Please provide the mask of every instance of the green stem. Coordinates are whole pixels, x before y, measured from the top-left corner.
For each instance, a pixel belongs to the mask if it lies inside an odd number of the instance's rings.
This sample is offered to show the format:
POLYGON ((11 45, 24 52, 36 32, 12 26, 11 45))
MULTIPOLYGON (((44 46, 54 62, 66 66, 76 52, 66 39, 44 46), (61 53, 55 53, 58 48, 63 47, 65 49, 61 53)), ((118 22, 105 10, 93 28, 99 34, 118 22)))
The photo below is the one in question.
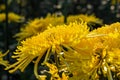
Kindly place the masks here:
POLYGON ((38 72, 38 64, 41 58, 41 56, 39 56, 35 62, 34 69, 34 73, 37 79, 40 80, 40 78, 38 72))
POLYGON ((113 80, 111 72, 109 67, 107 63, 105 63, 105 65, 107 68, 107 74, 108 80, 113 80))
POLYGON ((64 59, 62 55, 59 55, 60 57, 64 62, 69 69, 69 66, 65 59, 64 59))
POLYGON ((42 64, 43 65, 48 61, 50 50, 50 48, 49 48, 46 54, 45 59, 42 64))

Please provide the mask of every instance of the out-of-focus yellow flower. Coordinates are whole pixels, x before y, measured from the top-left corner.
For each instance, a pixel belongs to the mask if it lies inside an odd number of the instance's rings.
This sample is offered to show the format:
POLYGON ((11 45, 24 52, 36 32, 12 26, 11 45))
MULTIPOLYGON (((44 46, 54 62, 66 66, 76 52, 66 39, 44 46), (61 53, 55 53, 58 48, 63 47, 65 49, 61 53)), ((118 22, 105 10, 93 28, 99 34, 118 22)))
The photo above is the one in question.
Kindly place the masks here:
POLYGON ((18 22, 23 22, 24 21, 24 17, 19 15, 12 12, 8 13, 8 19, 9 21, 18 22))
POLYGON ((4 4, 0 4, 0 10, 5 10, 5 5, 4 4))
MULTIPOLYGON (((24 17, 19 15, 12 12, 11 12, 9 13, 8 14, 8 21, 11 22, 20 22, 24 21, 24 17)), ((6 19, 6 14, 4 13, 0 13, 0 22, 7 20, 6 19)))
POLYGON ((8 52, 7 52, 3 54, 2 53, 1 51, 0 54, 0 65, 8 66, 9 65, 8 62, 9 61, 3 60, 3 57, 7 55, 8 52))
MULTIPOLYGON (((48 55, 52 52, 53 54, 57 53, 55 54, 61 54, 59 53, 63 51, 64 50, 65 52, 64 48, 67 48, 68 50, 72 47, 73 47, 79 43, 82 38, 86 37, 86 35, 87 35, 89 31, 86 23, 81 23, 73 22, 75 23, 71 23, 68 25, 59 25, 55 27, 49 28, 51 27, 51 25, 48 29, 41 33, 36 36, 34 36, 30 38, 28 38, 24 41, 22 41, 20 46, 18 46, 16 51, 12 57, 17 59, 18 61, 15 63, 7 67, 6 66, 6 70, 9 70, 10 74, 11 73, 17 70, 18 69, 19 69, 23 72, 24 70, 31 61, 33 61, 34 58, 36 58, 35 64, 35 68, 34 70, 36 77, 37 75, 37 66, 42 56, 46 53, 48 55)), ((47 62, 48 59, 45 58, 45 61, 42 63, 47 62)))
POLYGON ((0 22, 4 21, 5 19, 5 13, 0 13, 0 22))
POLYGON ((111 4, 116 5, 114 4, 120 3, 120 0, 111 0, 111 4))
POLYGON ((97 19, 94 15, 89 15, 85 14, 87 15, 83 14, 78 14, 80 15, 72 15, 68 16, 67 21, 67 23, 72 22, 76 21, 74 20, 81 21, 81 19, 86 22, 88 23, 92 22, 95 23, 102 24, 102 19, 101 21, 98 17, 97 19))
POLYGON ((54 14, 52 15, 48 14, 47 17, 43 18, 37 18, 33 20, 30 20, 26 25, 25 23, 24 27, 22 27, 20 31, 22 31, 18 33, 14 36, 19 38, 16 39, 21 40, 22 40, 26 38, 30 37, 34 35, 36 35, 41 32, 42 32, 47 29, 47 28, 50 24, 54 26, 62 24, 64 24, 64 17, 62 16, 56 17, 58 16, 54 14))

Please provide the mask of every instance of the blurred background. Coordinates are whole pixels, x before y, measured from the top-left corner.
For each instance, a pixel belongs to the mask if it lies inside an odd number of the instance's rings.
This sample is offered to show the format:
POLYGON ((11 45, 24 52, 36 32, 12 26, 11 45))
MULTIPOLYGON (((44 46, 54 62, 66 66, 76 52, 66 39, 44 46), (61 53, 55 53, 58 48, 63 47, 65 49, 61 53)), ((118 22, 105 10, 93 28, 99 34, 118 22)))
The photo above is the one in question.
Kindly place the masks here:
MULTIPOLYGON (((110 24, 114 22, 119 22, 120 20, 120 0, 0 0, 0 13, 5 13, 6 15, 7 16, 9 12, 13 12, 19 15, 21 15, 25 17, 25 20, 20 23, 13 22, 9 22, 7 18, 6 17, 6 21, 0 22, 0 49, 3 53, 4 52, 9 49, 11 52, 15 50, 17 43, 16 39, 12 37, 21 30, 20 29, 21 25, 27 22, 28 20, 33 19, 39 17, 46 17, 47 14, 50 13, 52 14, 55 13, 59 15, 64 15, 66 19, 68 15, 84 14, 88 14, 89 15, 93 14, 97 17, 101 19, 102 19, 104 24, 110 24)), ((22 73, 18 71, 12 74, 10 74, 6 71, 2 70, 5 68, 2 66, 0 66, 0 80, 36 80, 33 73, 33 67, 31 66, 27 67, 27 69, 22 73)), ((12 62, 12 61, 10 58, 10 54, 5 58, 7 59, 12 62)), ((29 65, 33 65, 32 63, 29 65)), ((1 16, 0 18, 1 20, 1 16)))

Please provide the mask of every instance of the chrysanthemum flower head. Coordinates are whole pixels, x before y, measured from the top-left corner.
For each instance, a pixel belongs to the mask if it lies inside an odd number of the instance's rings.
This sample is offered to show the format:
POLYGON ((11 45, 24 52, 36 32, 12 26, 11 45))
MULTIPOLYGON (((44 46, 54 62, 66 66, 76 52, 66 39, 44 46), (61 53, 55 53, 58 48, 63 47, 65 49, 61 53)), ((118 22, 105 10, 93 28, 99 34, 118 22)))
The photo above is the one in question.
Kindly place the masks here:
POLYGON ((112 77, 114 78, 111 72, 114 71, 115 74, 116 74, 120 73, 120 71, 117 71, 118 68, 120 68, 119 64, 120 64, 119 58, 120 58, 119 54, 120 52, 120 33, 119 31, 120 23, 116 22, 118 23, 114 23, 110 25, 106 25, 102 27, 92 31, 92 33, 102 35, 104 34, 104 36, 97 36, 92 38, 94 42, 95 41, 97 41, 94 39, 98 39, 98 41, 93 44, 94 48, 93 46, 93 55, 91 55, 92 57, 88 64, 90 65, 89 68, 90 71, 88 72, 90 75, 92 80, 93 79, 97 79, 97 76, 101 77, 99 76, 102 72, 104 78, 105 77, 106 77, 107 75, 108 79, 112 79, 112 77), (114 70, 113 69, 114 67, 114 70), (93 74, 95 75, 92 75, 93 74))
MULTIPOLYGON (((54 54, 58 54, 63 51, 64 51, 64 48, 70 49, 70 47, 73 47, 79 43, 81 39, 85 37, 88 33, 89 31, 87 27, 87 24, 85 23, 81 23, 73 22, 75 23, 71 23, 68 25, 59 25, 55 27, 49 27, 48 29, 41 33, 36 36, 34 36, 30 38, 26 39, 26 40, 21 42, 21 45, 18 46, 16 51, 12 57, 17 59, 17 62, 13 64, 6 68, 7 71, 8 69, 10 73, 11 73, 17 70, 18 69, 20 69, 21 71, 25 71, 24 70, 33 59, 37 58, 35 62, 35 69, 36 71, 36 67, 39 62, 41 58, 44 54, 50 54, 52 52, 54 54)), ((45 60, 45 63, 47 60, 49 59, 45 60)))
POLYGON ((92 31, 91 33, 98 34, 102 34, 107 35, 100 38, 98 38, 102 40, 100 41, 104 41, 104 45, 109 45, 109 48, 116 48, 120 47, 119 45, 120 39, 119 40, 120 36, 120 23, 118 22, 108 25, 102 26, 102 27, 92 31), (111 44, 111 42, 112 42, 112 43, 111 44))
MULTIPOLYGON (((42 32, 47 29, 47 28, 50 24, 56 26, 57 25, 64 24, 64 17, 62 16, 56 17, 58 16, 54 14, 52 15, 48 14, 47 17, 43 18, 37 18, 28 22, 23 28, 22 26, 20 32, 15 35, 15 38, 16 36, 18 41, 19 39, 19 41, 32 36, 37 34, 38 33, 42 32)), ((91 16, 81 14, 80 15, 70 16, 67 18, 67 23, 68 25, 71 21, 72 22, 76 21, 81 22, 81 20, 88 23, 92 22, 95 23, 102 24, 102 20, 99 20, 101 19, 94 17, 96 16, 90 15, 91 16)))
POLYGON ((120 65, 120 55, 119 57, 120 51, 120 34, 119 30, 120 26, 120 23, 116 22, 118 23, 114 23, 110 25, 101 26, 103 27, 94 30, 87 35, 87 37, 81 40, 80 43, 73 47, 73 49, 75 52, 70 51, 66 51, 64 54, 65 60, 68 66, 68 69, 73 75, 74 76, 70 78, 74 80, 79 80, 84 78, 84 80, 86 80, 90 79, 95 80, 99 79, 101 74, 104 75, 101 77, 105 78, 104 77, 112 80, 112 76, 114 78, 113 76, 118 75, 115 77, 119 77, 120 75, 120 69, 119 71, 120 65), (115 74, 115 75, 112 74, 112 71, 115 74))
MULTIPOLYGON (((108 56, 110 54, 111 55, 112 54, 113 55, 112 52, 114 53, 115 56, 116 54, 120 52, 119 51, 120 45, 119 47, 120 43, 120 23, 118 22, 117 22, 109 25, 102 26, 102 27, 97 29, 93 31, 93 33, 100 34, 104 34, 107 36, 100 37, 98 38, 103 46, 107 46, 107 50, 108 56), (114 52, 116 49, 117 52, 114 52)), ((115 57, 113 56, 111 56, 111 57, 115 57)), ((118 62, 118 60, 115 61, 118 62)))
POLYGON ((64 17, 62 16, 56 17, 58 16, 54 14, 52 15, 48 14, 47 17, 43 18, 37 18, 33 20, 30 20, 28 23, 23 26, 25 27, 21 27, 21 31, 20 29, 21 32, 18 33, 14 36, 17 37, 18 40, 22 40, 26 38, 30 37, 34 35, 36 35, 41 32, 42 32, 47 29, 47 28, 50 24, 54 26, 62 24, 64 24, 64 17))
POLYGON ((91 36, 87 37, 83 39, 81 39, 81 41, 77 45, 73 47, 73 51, 70 50, 65 52, 64 54, 65 60, 68 66, 65 66, 69 69, 67 70, 70 71, 73 75, 74 76, 69 78, 72 80, 80 80, 82 79, 87 80, 89 79, 89 75, 88 75, 90 71, 91 67, 90 67, 92 62, 90 62, 92 58, 94 47, 95 49, 95 44, 97 48, 98 45, 101 47, 99 44, 100 44, 100 42, 97 46, 96 43, 99 42, 99 39, 95 38, 93 40, 93 37, 94 35, 91 36))
POLYGON ((78 20, 79 21, 81 19, 84 21, 88 23, 92 22, 95 23, 102 24, 102 20, 98 18, 97 18, 93 15, 81 14, 77 15, 75 15, 71 16, 73 15, 68 16, 67 20, 68 24, 70 22, 74 22, 74 20, 78 20))

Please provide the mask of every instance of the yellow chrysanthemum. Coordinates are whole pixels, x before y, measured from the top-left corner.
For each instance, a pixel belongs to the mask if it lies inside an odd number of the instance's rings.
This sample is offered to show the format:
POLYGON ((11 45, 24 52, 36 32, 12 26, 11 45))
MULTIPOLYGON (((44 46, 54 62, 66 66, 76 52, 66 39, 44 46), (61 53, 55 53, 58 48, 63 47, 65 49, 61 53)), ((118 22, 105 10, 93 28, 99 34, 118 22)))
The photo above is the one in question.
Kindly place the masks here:
POLYGON ((67 23, 72 22, 74 22, 76 20, 80 21, 80 19, 81 19, 86 22, 88 23, 92 22, 95 23, 102 24, 102 20, 100 20, 100 19, 95 17, 94 15, 90 15, 90 16, 86 14, 87 15, 83 14, 78 14, 80 15, 72 15, 68 16, 67 21, 67 23))
MULTIPOLYGON (((88 80, 90 79, 95 80, 100 78, 99 74, 103 74, 105 75, 101 77, 106 77, 111 78, 112 74, 111 76, 111 71, 113 71, 119 73, 120 73, 116 70, 120 68, 119 66, 120 62, 120 55, 119 57, 120 50, 119 48, 107 49, 109 48, 104 46, 106 45, 102 43, 101 40, 98 39, 98 42, 94 40, 97 40, 93 38, 89 39, 91 40, 87 39, 91 42, 87 42, 87 40, 85 41, 87 45, 82 48, 81 46, 79 47, 74 48, 76 52, 74 52, 68 51, 64 53, 65 60, 66 62, 69 66, 66 67, 68 67, 68 71, 70 71, 73 75, 74 76, 69 79, 72 80, 82 80, 80 79, 88 80), (90 43, 94 43, 91 45, 90 43), (117 69, 114 68, 117 67, 117 69)), ((83 41, 78 45, 84 45, 83 41)))
MULTIPOLYGON (((104 47, 107 46, 108 53, 110 51, 114 51, 112 50, 117 48, 118 50, 120 48, 120 23, 118 22, 116 23, 114 23, 110 25, 106 25, 91 32, 93 33, 100 34, 104 34, 107 36, 103 36, 98 38, 100 41, 98 42, 102 42, 101 43, 104 47)), ((117 59, 116 61, 118 61, 117 59)), ((118 52, 119 52, 120 51, 118 51, 118 52)), ((116 53, 117 53, 117 52, 116 51, 116 53)))
POLYGON ((118 22, 108 25, 100 26, 102 27, 95 29, 97 30, 95 30, 91 32, 96 32, 98 34, 106 34, 116 32, 120 32, 120 23, 118 22))
POLYGON ((104 75, 102 77, 105 78, 107 77, 108 79, 109 80, 115 79, 114 78, 111 72, 113 72, 118 75, 115 77, 119 77, 120 75, 120 55, 119 57, 120 51, 120 33, 119 31, 120 23, 114 23, 110 25, 106 25, 93 31, 87 35, 88 37, 81 40, 81 42, 75 46, 73 48, 74 51, 70 51, 70 50, 65 52, 64 54, 65 60, 68 66, 68 70, 73 74, 73 77, 71 77, 71 80, 78 80, 82 79, 87 80, 91 79, 94 80, 100 79, 101 77, 100 75, 104 75))
MULTIPOLYGON (((92 57, 90 61, 89 62, 89 66, 90 64, 89 69, 91 71, 87 72, 91 75, 91 79, 98 79, 98 75, 100 77, 99 75, 103 74, 103 77, 107 77, 110 80, 114 78, 112 75, 111 71, 114 71, 115 75, 116 74, 120 73, 120 71, 117 71, 120 66, 119 67, 120 63, 120 59, 119 61, 120 55, 119 57, 120 51, 120 33, 119 31, 120 23, 114 23, 110 25, 106 25, 93 31, 92 33, 97 34, 104 34, 105 36, 98 37, 92 38, 93 40, 94 42, 96 38, 98 39, 98 42, 95 42, 93 49, 93 55, 91 55, 92 57)), ((116 77, 118 77, 117 75, 116 77)))
MULTIPOLYGON (((49 15, 45 18, 40 18, 39 20, 39 18, 29 21, 25 26, 21 28, 20 32, 15 35, 15 38, 16 36, 18 41, 19 39, 19 41, 32 36, 37 34, 38 33, 42 32, 47 29, 47 28, 50 24, 54 26, 62 24, 64 24, 64 17, 62 16, 57 17, 55 14, 51 15, 47 14, 49 15)), ((99 19, 92 15, 90 16, 82 14, 81 15, 71 16, 70 15, 67 19, 67 23, 68 25, 71 21, 72 22, 76 21, 81 22, 82 20, 88 23, 92 22, 102 24, 102 20, 99 19)))
MULTIPOLYGON (((20 22, 24 20, 24 17, 19 15, 12 12, 11 12, 9 13, 8 14, 8 21, 11 22, 20 22)), ((0 22, 7 20, 6 19, 6 14, 4 13, 0 13, 0 22)))
MULTIPOLYGON (((10 69, 9 72, 11 73, 17 70, 18 69, 22 70, 20 71, 24 71, 24 70, 28 64, 32 61, 33 61, 33 59, 37 57, 37 60, 35 62, 35 67, 34 72, 35 70, 35 75, 38 75, 36 74, 37 68, 37 66, 41 58, 44 54, 48 55, 52 52, 53 54, 57 53, 58 54, 64 50, 63 46, 64 47, 68 49, 70 49, 70 47, 74 47, 76 45, 80 42, 81 38, 85 37, 88 34, 89 30, 87 28, 87 24, 85 23, 80 23, 74 22, 76 23, 72 23, 68 25, 59 25, 55 27, 51 28, 48 29, 41 33, 36 36, 34 36, 25 40, 26 41, 22 41, 20 46, 18 46, 16 52, 14 52, 15 55, 11 57, 18 59, 16 60, 19 60, 15 63, 6 68, 6 70, 10 69)), ((45 59, 45 61, 43 62, 45 62, 49 59, 45 59)))
POLYGON ((21 30, 19 31, 22 31, 14 36, 19 38, 16 39, 21 40, 22 40, 26 38, 30 37, 34 35, 36 35, 41 32, 42 32, 47 29, 47 28, 50 24, 54 26, 62 24, 64 24, 64 17, 63 16, 57 17, 57 15, 53 14, 54 15, 50 15, 48 14, 46 18, 37 18, 28 22, 29 23, 25 24, 25 26, 21 28, 21 30))
MULTIPOLYGON (((112 77, 115 75, 112 75, 112 73, 119 74, 120 72, 118 69, 120 68, 119 64, 120 66, 120 58, 119 53, 120 55, 120 49, 116 48, 111 49, 113 50, 108 50, 107 47, 102 46, 100 47, 96 47, 96 50, 95 48, 92 56, 92 58, 88 63, 89 66, 87 70, 89 70, 85 72, 89 74, 88 75, 92 78, 89 79, 99 79, 101 77, 106 77, 110 80, 114 79, 116 77, 112 77), (102 74, 103 74, 103 76, 99 76, 102 74)), ((120 76, 120 75, 117 75, 119 76, 115 76, 118 77, 120 76)))
POLYGON ((70 77, 70 80, 81 80, 81 79, 85 80, 89 80, 89 76, 88 74, 90 70, 89 70, 90 68, 89 61, 91 61, 92 57, 92 52, 93 54, 94 45, 97 44, 95 43, 99 41, 99 39, 93 39, 93 36, 95 35, 92 35, 88 37, 83 39, 78 43, 80 44, 78 44, 72 48, 74 49, 72 50, 66 51, 64 54, 65 59, 64 60, 65 64, 66 62, 66 67, 68 68, 68 72, 69 70, 73 75, 73 77, 70 77))
POLYGON ((4 21, 5 19, 5 13, 0 13, 0 22, 4 21))
POLYGON ((2 53, 1 51, 0 54, 0 65, 8 66, 8 61, 4 60, 3 59, 4 56, 6 56, 8 52, 7 52, 3 54, 2 53))
POLYGON ((108 45, 110 49, 111 48, 120 48, 120 43, 119 45, 120 41, 120 38, 119 40, 120 36, 120 23, 118 22, 114 23, 110 25, 108 25, 102 26, 102 27, 95 30, 90 33, 99 34, 103 34, 108 36, 101 37, 101 41, 104 41, 104 45, 108 45))

